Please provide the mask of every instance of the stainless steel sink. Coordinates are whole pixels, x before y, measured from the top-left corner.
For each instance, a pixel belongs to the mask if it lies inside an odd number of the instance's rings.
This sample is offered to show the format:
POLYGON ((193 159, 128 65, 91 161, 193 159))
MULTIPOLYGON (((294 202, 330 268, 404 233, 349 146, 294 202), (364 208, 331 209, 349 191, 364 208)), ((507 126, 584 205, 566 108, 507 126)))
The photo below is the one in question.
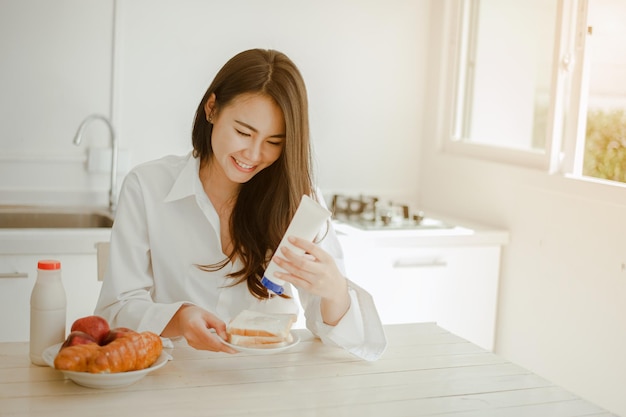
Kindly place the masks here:
POLYGON ((113 215, 106 209, 83 207, 54 207, 32 206, 0 206, 0 229, 37 228, 110 228, 113 224, 113 215))

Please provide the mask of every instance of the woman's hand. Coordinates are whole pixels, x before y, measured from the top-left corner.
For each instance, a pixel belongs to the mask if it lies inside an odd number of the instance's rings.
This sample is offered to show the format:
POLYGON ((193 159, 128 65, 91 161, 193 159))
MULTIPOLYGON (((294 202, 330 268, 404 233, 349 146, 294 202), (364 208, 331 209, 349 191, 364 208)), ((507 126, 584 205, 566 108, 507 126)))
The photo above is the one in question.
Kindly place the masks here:
POLYGON ((282 248, 282 254, 274 256, 273 261, 287 272, 276 272, 276 277, 281 279, 322 298, 321 309, 323 319, 326 324, 336 325, 346 313, 350 306, 350 300, 346 278, 340 272, 332 256, 315 244, 306 240, 295 237, 289 237, 289 242, 295 246, 305 251, 305 255, 300 255, 286 246, 282 248))
POLYGON ((182 305, 172 318, 161 334, 164 337, 173 337, 182 336, 186 339, 188 344, 195 349, 231 353, 237 353, 237 351, 223 343, 219 338, 226 340, 227 336, 226 331, 226 324, 216 316, 197 306, 193 305, 182 305))

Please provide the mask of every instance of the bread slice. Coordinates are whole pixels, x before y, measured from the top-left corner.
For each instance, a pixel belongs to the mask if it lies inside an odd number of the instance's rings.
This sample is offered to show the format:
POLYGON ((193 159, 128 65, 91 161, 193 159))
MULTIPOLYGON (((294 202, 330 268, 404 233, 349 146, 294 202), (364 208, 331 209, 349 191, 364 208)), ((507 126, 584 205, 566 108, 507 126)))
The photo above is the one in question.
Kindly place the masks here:
POLYGON ((285 340, 277 337, 249 336, 245 336, 235 335, 229 334, 228 342, 235 345, 243 347, 260 348, 276 348, 280 347, 285 346, 293 342, 293 337, 290 333, 285 340))
POLYGON ((266 347, 276 347, 289 343, 293 340, 291 336, 290 330, 296 318, 294 314, 289 314, 277 313, 273 314, 258 312, 250 310, 243 310, 228 324, 227 328, 228 338, 230 343, 242 346, 254 347, 258 347, 262 345, 266 347))

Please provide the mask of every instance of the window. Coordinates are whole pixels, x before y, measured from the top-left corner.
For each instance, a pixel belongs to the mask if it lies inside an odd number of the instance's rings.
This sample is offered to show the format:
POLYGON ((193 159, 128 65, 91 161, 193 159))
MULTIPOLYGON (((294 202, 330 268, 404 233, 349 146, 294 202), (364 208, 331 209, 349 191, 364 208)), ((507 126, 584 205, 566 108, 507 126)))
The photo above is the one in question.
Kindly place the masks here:
POLYGON ((586 33, 580 59, 582 63, 580 70, 581 95, 577 122, 578 126, 577 133, 579 139, 570 169, 574 174, 622 182, 626 183, 626 46, 626 28, 623 21, 626 16, 626 3, 622 0, 590 0, 587 5, 586 33))
POLYGON ((454 44, 456 59, 454 118, 451 137, 446 147, 450 150, 499 161, 531 166, 580 178, 593 177, 626 183, 626 75, 626 30, 621 22, 626 14, 626 1, 616 0, 458 0, 454 15, 456 35, 454 44))

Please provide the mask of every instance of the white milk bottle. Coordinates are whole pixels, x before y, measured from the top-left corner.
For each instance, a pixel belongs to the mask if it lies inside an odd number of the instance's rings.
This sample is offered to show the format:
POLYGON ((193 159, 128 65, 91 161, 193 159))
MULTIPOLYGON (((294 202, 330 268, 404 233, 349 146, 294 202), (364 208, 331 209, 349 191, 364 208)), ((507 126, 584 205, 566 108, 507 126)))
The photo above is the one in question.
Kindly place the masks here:
POLYGON ((46 364, 42 358, 42 354, 46 348, 64 341, 66 328, 66 295, 62 281, 60 260, 39 260, 38 265, 37 278, 31 294, 30 305, 30 358, 33 364, 42 366, 46 364))

